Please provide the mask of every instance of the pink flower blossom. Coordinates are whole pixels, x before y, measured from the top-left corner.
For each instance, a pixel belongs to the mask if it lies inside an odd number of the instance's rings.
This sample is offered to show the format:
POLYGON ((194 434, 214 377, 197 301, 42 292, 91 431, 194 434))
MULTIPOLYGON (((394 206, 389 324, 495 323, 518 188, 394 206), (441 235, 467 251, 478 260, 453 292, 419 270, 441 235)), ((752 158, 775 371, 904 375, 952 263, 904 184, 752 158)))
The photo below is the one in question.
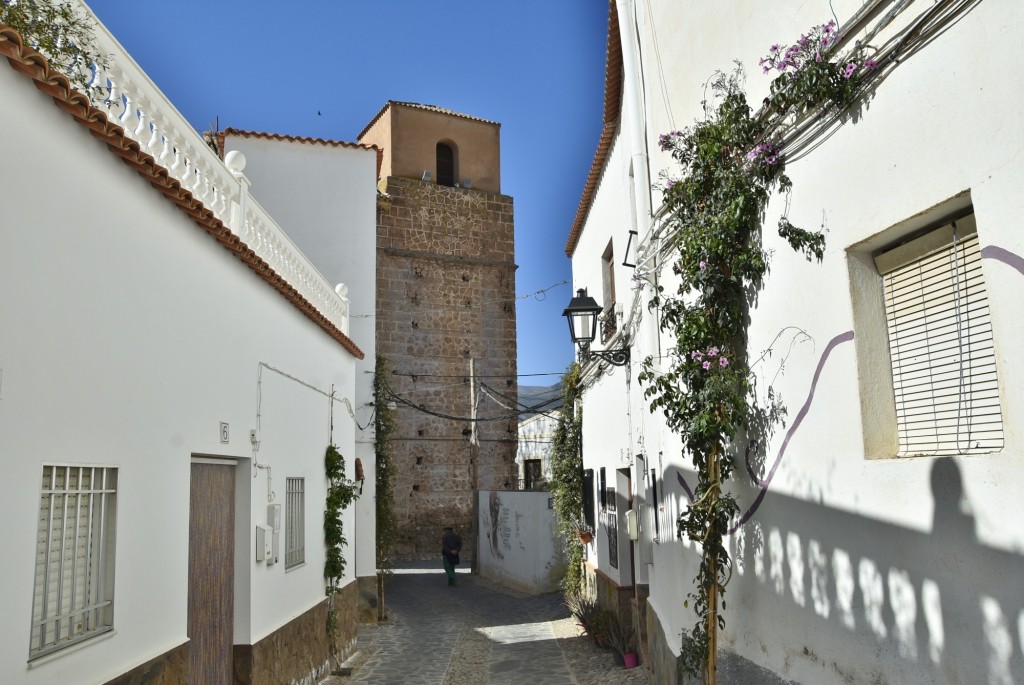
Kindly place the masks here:
POLYGON ((729 363, 728 359, 724 356, 723 356, 719 358, 719 363, 722 368, 727 367, 729 363))
POLYGON ((708 351, 708 355, 710 356, 714 356, 718 355, 720 349, 715 346, 712 346, 708 351))
POLYGON ((707 265, 706 261, 702 260, 699 263, 699 269, 702 271, 706 269, 707 265))
POLYGON ((857 64, 854 62, 849 62, 846 66, 843 72, 843 78, 847 79, 851 78, 855 72, 857 68, 857 64))
POLYGON ((704 361, 702 365, 704 370, 709 370, 711 365, 711 361, 704 361))

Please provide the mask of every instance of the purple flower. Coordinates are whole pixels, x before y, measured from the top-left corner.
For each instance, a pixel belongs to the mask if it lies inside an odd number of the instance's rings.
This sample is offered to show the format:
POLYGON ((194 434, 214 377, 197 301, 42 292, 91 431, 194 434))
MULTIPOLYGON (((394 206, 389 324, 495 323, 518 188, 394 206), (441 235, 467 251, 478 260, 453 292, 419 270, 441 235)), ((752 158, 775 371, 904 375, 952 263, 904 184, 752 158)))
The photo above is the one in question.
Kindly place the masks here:
POLYGON ((849 62, 846 66, 843 72, 843 77, 846 79, 850 79, 855 72, 857 68, 857 64, 854 62, 849 62))
POLYGON ((699 269, 702 271, 706 269, 707 265, 706 261, 702 260, 699 263, 699 269))
POLYGON ((774 166, 777 162, 778 161, 776 155, 772 155, 765 158, 765 163, 770 166, 774 166))
POLYGON ((878 65, 876 61, 872 59, 867 59, 863 64, 863 68, 866 70, 871 70, 876 69, 878 65))
POLYGON ((705 370, 709 370, 711 365, 711 361, 704 361, 702 365, 703 369, 705 370))
POLYGON ((727 367, 729 363, 728 359, 724 356, 723 356, 719 358, 719 363, 722 368, 727 367))
POLYGON ((776 54, 781 50, 781 46, 778 44, 773 44, 770 48, 770 52, 772 53, 776 53, 776 54))
POLYGON ((712 346, 707 352, 709 356, 714 356, 718 355, 719 351, 719 350, 716 346, 712 346))
POLYGON ((703 353, 695 350, 691 352, 691 359, 695 360, 699 360, 703 359, 703 353))

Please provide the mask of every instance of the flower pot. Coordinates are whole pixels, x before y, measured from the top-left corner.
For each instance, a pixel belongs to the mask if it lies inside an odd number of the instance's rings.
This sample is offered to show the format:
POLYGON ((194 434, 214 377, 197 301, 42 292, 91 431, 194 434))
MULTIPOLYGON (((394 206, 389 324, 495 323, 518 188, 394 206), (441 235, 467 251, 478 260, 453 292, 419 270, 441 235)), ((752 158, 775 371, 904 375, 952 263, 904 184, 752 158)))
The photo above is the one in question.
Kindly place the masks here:
POLYGON ((592 533, 585 531, 581 531, 579 534, 580 541, 584 544, 589 544, 592 540, 592 533))
POLYGON ((623 659, 625 668, 628 669, 634 668, 638 666, 638 654, 634 652, 630 652, 623 655, 623 659))

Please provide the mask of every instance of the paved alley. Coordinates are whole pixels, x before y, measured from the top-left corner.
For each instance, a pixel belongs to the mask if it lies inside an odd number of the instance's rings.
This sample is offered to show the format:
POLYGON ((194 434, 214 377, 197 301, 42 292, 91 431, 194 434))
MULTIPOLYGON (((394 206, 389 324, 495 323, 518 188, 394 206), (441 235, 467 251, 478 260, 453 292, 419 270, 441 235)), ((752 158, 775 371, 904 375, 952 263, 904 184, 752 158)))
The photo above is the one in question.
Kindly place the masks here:
POLYGON ((642 667, 628 670, 615 665, 611 651, 597 649, 588 638, 580 636, 558 593, 536 596, 516 594, 468 573, 468 566, 459 570, 458 585, 449 588, 439 562, 403 563, 387 583, 385 600, 389 610, 389 620, 383 624, 360 626, 357 668, 351 676, 330 679, 329 683, 366 683, 378 685, 610 685, 621 683, 647 683, 642 667))

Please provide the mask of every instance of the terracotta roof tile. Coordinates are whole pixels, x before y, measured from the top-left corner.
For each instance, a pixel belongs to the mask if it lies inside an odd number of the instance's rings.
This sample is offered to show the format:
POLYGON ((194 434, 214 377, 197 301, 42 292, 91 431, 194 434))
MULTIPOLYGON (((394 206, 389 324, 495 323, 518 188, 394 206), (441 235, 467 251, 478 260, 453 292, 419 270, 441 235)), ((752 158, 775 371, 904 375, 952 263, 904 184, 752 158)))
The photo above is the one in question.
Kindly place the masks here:
POLYGON ((571 230, 565 248, 566 256, 572 257, 580 237, 602 172, 617 131, 621 107, 622 79, 622 54, 617 15, 614 0, 610 0, 607 45, 604 102, 604 123, 599 141, 571 230))
POLYGON ((357 140, 362 138, 367 132, 383 115, 390 106, 401 106, 444 114, 493 125, 500 127, 501 123, 461 113, 448 109, 433 105, 389 100, 378 112, 357 136, 357 140))
POLYGON ((337 140, 263 132, 243 130, 229 127, 219 132, 219 148, 223 154, 224 146, 224 138, 228 136, 236 136, 246 138, 257 138, 326 146, 370 150, 376 152, 377 158, 377 165, 376 174, 379 178, 382 161, 382 150, 376 146, 337 140))
POLYGON ((183 211, 190 219, 288 300, 300 311, 358 359, 363 359, 365 355, 355 343, 324 316, 289 283, 243 242, 208 209, 188 191, 148 154, 141 151, 138 144, 125 135, 123 128, 111 122, 103 112, 92 106, 87 96, 71 87, 66 76, 50 68, 45 58, 38 52, 23 44, 22 37, 15 29, 0 23, 0 53, 15 71, 31 79, 37 88, 51 97, 57 106, 72 116, 75 121, 104 143, 129 166, 134 169, 159 192, 183 211))

